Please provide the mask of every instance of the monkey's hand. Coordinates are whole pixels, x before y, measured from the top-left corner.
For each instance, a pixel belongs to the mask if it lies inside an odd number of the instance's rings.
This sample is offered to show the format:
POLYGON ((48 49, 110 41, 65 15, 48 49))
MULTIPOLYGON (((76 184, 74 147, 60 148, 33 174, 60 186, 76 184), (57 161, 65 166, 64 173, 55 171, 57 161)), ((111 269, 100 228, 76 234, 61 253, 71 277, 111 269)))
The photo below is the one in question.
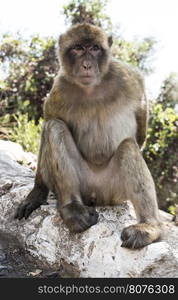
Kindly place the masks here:
POLYGON ((64 222, 67 226, 71 232, 79 233, 80 232, 84 231, 93 225, 97 223, 98 218, 98 214, 94 208, 85 206, 77 201, 72 201, 72 202, 62 207, 60 210, 61 217, 63 218, 64 222))

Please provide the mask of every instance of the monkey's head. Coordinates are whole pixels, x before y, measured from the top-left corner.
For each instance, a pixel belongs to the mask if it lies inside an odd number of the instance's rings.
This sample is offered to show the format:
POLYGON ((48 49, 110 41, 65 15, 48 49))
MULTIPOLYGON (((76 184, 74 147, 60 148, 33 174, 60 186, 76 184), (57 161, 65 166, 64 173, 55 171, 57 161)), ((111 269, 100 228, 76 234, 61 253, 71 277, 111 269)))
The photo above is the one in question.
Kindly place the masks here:
POLYGON ((93 86, 99 84, 102 78, 108 70, 110 57, 110 48, 112 44, 112 38, 107 36, 99 27, 90 24, 84 23, 75 25, 69 29, 66 33, 61 35, 59 41, 59 53, 60 63, 65 76, 70 79, 70 82, 73 82, 81 86, 93 86))

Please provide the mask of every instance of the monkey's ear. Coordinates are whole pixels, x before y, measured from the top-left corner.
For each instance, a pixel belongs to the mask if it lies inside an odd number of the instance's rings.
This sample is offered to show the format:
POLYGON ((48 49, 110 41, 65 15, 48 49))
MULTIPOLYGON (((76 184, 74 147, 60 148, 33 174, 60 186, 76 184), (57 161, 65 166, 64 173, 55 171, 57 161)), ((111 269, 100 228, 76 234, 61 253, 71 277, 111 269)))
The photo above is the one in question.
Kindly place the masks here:
POLYGON ((113 43, 113 39, 111 35, 110 37, 109 35, 108 40, 109 47, 111 47, 113 43))

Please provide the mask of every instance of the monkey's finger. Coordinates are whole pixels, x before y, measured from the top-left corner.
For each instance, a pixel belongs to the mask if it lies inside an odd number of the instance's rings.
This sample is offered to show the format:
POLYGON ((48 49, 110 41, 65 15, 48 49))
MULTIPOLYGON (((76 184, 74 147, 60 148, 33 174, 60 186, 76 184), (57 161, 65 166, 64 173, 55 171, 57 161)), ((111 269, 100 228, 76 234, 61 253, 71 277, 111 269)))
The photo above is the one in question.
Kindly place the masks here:
POLYGON ((17 209, 14 215, 14 219, 17 219, 18 217, 18 209, 17 209))
POLYGON ((89 213, 90 215, 90 221, 92 225, 96 224, 98 220, 99 216, 98 212, 94 209, 92 209, 92 211, 91 209, 89 213))
POLYGON ((72 225, 73 223, 72 227, 70 226, 69 226, 71 231, 76 233, 80 233, 86 230, 96 223, 96 221, 94 224, 93 219, 91 223, 91 219, 87 218, 84 216, 78 216, 74 221, 73 219, 72 225))
POLYGON ((18 211, 16 211, 14 215, 14 219, 17 219, 18 217, 18 211))
POLYGON ((129 244, 128 240, 126 240, 122 242, 121 247, 130 248, 129 246, 130 242, 129 244))
POLYGON ((88 229, 90 226, 87 222, 82 221, 84 220, 79 219, 78 222, 77 227, 76 225, 77 231, 76 232, 80 233, 88 229))
POLYGON ((79 218, 79 222, 81 226, 83 229, 84 230, 88 229, 91 225, 91 224, 90 220, 86 220, 85 218, 81 218, 80 220, 79 218))
POLYGON ((121 247, 130 248, 134 249, 135 248, 134 245, 136 243, 134 243, 132 238, 129 238, 129 239, 122 242, 121 247))
POLYGON ((70 232, 76 233, 80 233, 84 231, 85 229, 83 226, 83 222, 80 221, 82 220, 75 220, 69 219, 71 220, 64 221, 68 228, 69 228, 70 232))
POLYGON ((124 247, 134 249, 139 249, 144 247, 151 243, 151 241, 149 241, 148 236, 145 235, 145 238, 139 234, 135 235, 133 235, 128 238, 128 239, 123 241, 121 245, 121 247, 124 247))
POLYGON ((49 203, 47 201, 42 204, 43 205, 49 205, 49 203))
POLYGON ((83 230, 85 230, 92 226, 96 224, 98 220, 98 213, 96 211, 92 211, 94 212, 90 213, 88 218, 83 217, 83 218, 80 219, 80 224, 83 228, 83 230))
POLYGON ((27 219, 31 213, 32 211, 33 210, 29 207, 27 207, 24 213, 24 218, 27 219))
POLYGON ((128 231, 127 233, 127 229, 128 228, 124 229, 121 235, 121 238, 123 242, 122 241, 121 247, 136 249, 143 247, 143 244, 141 244, 137 241, 139 241, 138 236, 133 234, 129 236, 128 231))
POLYGON ((138 249, 142 248, 150 243, 144 243, 144 242, 140 240, 140 241, 136 239, 130 238, 129 239, 122 242, 121 247, 123 247, 133 249, 138 249))
POLYGON ((25 205, 23 204, 19 206, 16 212, 15 217, 15 218, 21 220, 24 216, 24 212, 26 207, 26 203, 25 205))
POLYGON ((37 207, 38 206, 31 203, 28 203, 28 204, 25 209, 24 213, 24 217, 26 220, 29 216, 33 211, 33 209, 34 211, 37 207))

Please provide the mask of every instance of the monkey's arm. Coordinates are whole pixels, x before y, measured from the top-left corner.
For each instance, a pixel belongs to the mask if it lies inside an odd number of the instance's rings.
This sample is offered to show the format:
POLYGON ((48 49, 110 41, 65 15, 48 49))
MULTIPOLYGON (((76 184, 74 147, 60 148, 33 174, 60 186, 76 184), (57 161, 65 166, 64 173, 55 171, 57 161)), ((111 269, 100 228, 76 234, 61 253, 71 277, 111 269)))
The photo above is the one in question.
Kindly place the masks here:
POLYGON ((139 108, 136 113, 137 127, 136 139, 138 144, 140 148, 143 148, 144 143, 146 140, 147 129, 148 123, 148 103, 145 95, 144 94, 142 101, 141 99, 141 104, 139 108))
POLYGON ((60 119, 59 113, 60 111, 61 100, 61 96, 59 90, 53 88, 49 95, 47 97, 44 104, 43 111, 45 121, 57 119, 60 119))

